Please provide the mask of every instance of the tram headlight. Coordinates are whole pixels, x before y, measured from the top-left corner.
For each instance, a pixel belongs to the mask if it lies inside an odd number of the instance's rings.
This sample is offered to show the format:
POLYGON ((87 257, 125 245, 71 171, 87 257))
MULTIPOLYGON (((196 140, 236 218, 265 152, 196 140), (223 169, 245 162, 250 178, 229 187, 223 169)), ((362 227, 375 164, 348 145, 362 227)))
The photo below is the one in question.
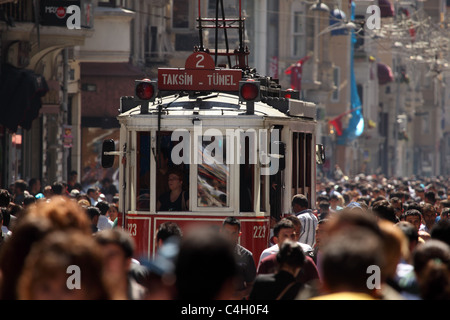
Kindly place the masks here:
POLYGON ((136 100, 149 101, 154 101, 156 96, 157 90, 157 85, 156 81, 152 81, 149 79, 145 79, 141 80, 135 80, 135 98, 136 100))
POLYGON ((252 79, 248 79, 248 80, 239 82, 239 97, 241 101, 252 102, 260 101, 260 82, 252 79))

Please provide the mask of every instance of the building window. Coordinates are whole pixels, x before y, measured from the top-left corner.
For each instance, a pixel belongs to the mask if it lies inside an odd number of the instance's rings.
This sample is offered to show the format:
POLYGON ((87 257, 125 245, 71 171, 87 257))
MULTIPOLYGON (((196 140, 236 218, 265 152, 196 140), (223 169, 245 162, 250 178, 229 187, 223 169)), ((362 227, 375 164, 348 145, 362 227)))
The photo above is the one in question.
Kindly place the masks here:
POLYGON ((185 29, 189 28, 189 15, 190 13, 189 2, 185 0, 173 0, 173 6, 172 23, 172 27, 176 29, 185 29))
POLYGON ((332 96, 332 100, 333 102, 337 102, 339 101, 339 97, 340 77, 340 67, 334 67, 333 72, 333 85, 337 88, 333 91, 332 96))
POLYGON ((305 52, 305 14, 304 5, 299 2, 294 2, 292 9, 292 38, 293 36, 292 45, 292 53, 293 57, 300 57, 304 56, 305 52))

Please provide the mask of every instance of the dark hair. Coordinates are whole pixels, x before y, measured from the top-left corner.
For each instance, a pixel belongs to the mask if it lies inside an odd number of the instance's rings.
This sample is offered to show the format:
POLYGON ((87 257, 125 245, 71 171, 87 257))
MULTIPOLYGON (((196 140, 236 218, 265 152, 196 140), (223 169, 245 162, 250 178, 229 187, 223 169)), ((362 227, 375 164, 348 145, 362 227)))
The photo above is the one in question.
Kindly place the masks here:
POLYGON ((372 265, 383 266, 384 262, 383 250, 381 238, 376 235, 369 230, 356 227, 352 232, 342 231, 336 234, 332 235, 322 249, 322 258, 321 262, 323 274, 322 278, 329 288, 333 289, 341 287, 348 288, 349 291, 362 292, 366 292, 370 291, 367 286, 367 268, 372 265))
POLYGON ((117 203, 119 202, 119 196, 114 196, 112 200, 112 202, 116 204, 117 203))
POLYGON ((222 234, 211 228, 202 228, 196 230, 188 235, 181 243, 175 269, 177 298, 181 300, 210 300, 218 298, 218 296, 225 283, 228 283, 235 278, 237 270, 234 253, 231 242, 226 239, 222 234))
POLYGON ((96 216, 100 216, 101 213, 99 208, 98 207, 90 206, 86 209, 86 212, 88 216, 91 220, 96 216))
POLYGON ((372 206, 372 211, 379 217, 386 220, 390 221, 394 223, 398 222, 398 219, 396 215, 395 216, 395 211, 392 205, 386 200, 382 200, 380 201, 374 202, 372 206))
POLYGON ((64 185, 62 182, 54 182, 51 187, 52 191, 54 195, 63 195, 64 185))
POLYGON ((99 208, 101 215, 106 215, 107 211, 108 213, 109 207, 109 203, 108 203, 105 201, 101 201, 99 202, 95 205, 98 209, 99 208))
POLYGON ((442 200, 440 203, 441 206, 445 208, 450 208, 450 200, 442 200))
POLYGON ((439 240, 444 242, 449 245, 450 245, 450 220, 448 219, 443 219, 441 218, 438 223, 435 223, 431 230, 430 235, 432 239, 439 240))
POLYGON ((281 229, 285 229, 290 228, 288 229, 293 229, 295 228, 293 222, 285 218, 282 218, 274 227, 274 236, 277 238, 281 229))
POLYGON ((236 218, 232 216, 229 216, 224 220, 222 225, 228 224, 234 226, 238 226, 238 230, 240 231, 241 227, 241 222, 236 218))
POLYGON ((444 216, 448 217, 450 213, 450 208, 444 208, 441 213, 441 220, 444 216))
POLYGON ((418 238, 419 238, 418 232, 414 226, 410 223, 406 221, 400 221, 402 222, 398 222, 396 225, 404 234, 408 239, 409 241, 409 243, 414 242, 418 242, 418 238))
POLYGON ((23 203, 24 206, 27 206, 36 202, 37 200, 34 196, 30 195, 26 195, 24 198, 23 203))
POLYGON ((288 240, 284 242, 281 246, 280 250, 277 254, 276 258, 278 263, 280 267, 286 265, 293 267, 303 267, 305 260, 305 254, 302 248, 299 243, 288 240))
POLYGON ((0 207, 7 207, 11 201, 12 198, 8 190, 4 189, 0 189, 0 207))
POLYGON ((438 240, 434 240, 432 239, 419 246, 414 252, 413 259, 414 269, 418 277, 418 282, 422 299, 443 300, 450 300, 450 278, 449 274, 450 268, 450 249, 448 245, 438 240))
POLYGON ((112 244, 118 245, 123 251, 126 258, 132 258, 135 248, 135 244, 133 239, 129 233, 124 230, 120 228, 113 229, 103 230, 97 232, 94 236, 96 241, 101 245, 105 245, 112 244))
POLYGON ((24 180, 20 179, 16 181, 15 180, 14 186, 20 188, 22 192, 26 190, 27 190, 28 186, 26 182, 24 180))
POLYGON ((182 232, 179 226, 174 222, 172 222, 168 221, 170 222, 165 222, 160 225, 159 224, 158 230, 156 235, 156 239, 157 241, 162 240, 163 242, 167 240, 169 238, 173 236, 175 236, 181 238, 182 236, 182 232))
POLYGON ((302 194, 296 194, 292 199, 292 205, 296 204, 302 207, 307 208, 309 207, 309 202, 306 196, 302 194))
POLYGON ((427 191, 425 194, 425 199, 429 200, 433 205, 436 201, 436 194, 432 191, 427 191))
POLYGON ((295 215, 289 215, 284 218, 285 219, 289 220, 293 223, 294 227, 296 226, 300 226, 301 228, 301 222, 299 218, 295 215))
POLYGON ((319 208, 322 209, 329 209, 330 207, 330 203, 327 201, 321 201, 319 204, 319 208))
POLYGON ((422 214, 419 210, 415 209, 409 209, 401 215, 401 219, 404 220, 409 216, 417 216, 421 218, 422 218, 422 214))

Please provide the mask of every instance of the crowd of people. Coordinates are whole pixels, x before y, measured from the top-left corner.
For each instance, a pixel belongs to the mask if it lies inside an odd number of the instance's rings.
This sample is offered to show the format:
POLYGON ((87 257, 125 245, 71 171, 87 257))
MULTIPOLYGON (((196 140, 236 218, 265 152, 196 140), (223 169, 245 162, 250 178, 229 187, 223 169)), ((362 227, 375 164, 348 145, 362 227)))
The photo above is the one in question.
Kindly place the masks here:
POLYGON ((72 299, 95 300, 119 299, 130 300, 210 300, 214 299, 257 300, 342 300, 389 300, 450 299, 450 179, 438 178, 387 179, 381 176, 358 175, 352 179, 345 177, 336 181, 321 181, 317 183, 316 203, 310 203, 308 195, 298 194, 291 199, 292 211, 274 223, 268 247, 258 257, 239 243, 242 235, 241 223, 238 217, 232 216, 225 218, 220 225, 203 225, 185 233, 175 221, 158 224, 155 236, 156 254, 153 259, 136 259, 134 238, 118 225, 119 197, 100 197, 101 189, 91 188, 85 193, 73 184, 57 183, 45 188, 19 180, 9 189, 0 189, 0 299, 72 299))

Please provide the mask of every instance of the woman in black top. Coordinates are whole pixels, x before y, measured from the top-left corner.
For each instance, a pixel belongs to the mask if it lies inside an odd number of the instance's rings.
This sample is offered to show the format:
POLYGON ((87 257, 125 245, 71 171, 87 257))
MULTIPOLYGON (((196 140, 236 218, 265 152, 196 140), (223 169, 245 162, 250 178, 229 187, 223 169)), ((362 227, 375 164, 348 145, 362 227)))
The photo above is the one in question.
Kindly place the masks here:
POLYGON ((183 191, 182 187, 183 181, 183 175, 178 172, 171 172, 168 179, 168 183, 170 191, 164 193, 158 198, 157 205, 157 211, 187 211, 189 207, 189 195, 188 191, 183 191))

